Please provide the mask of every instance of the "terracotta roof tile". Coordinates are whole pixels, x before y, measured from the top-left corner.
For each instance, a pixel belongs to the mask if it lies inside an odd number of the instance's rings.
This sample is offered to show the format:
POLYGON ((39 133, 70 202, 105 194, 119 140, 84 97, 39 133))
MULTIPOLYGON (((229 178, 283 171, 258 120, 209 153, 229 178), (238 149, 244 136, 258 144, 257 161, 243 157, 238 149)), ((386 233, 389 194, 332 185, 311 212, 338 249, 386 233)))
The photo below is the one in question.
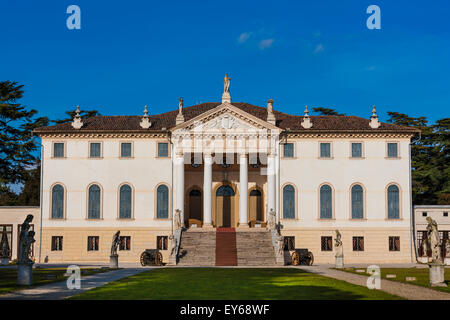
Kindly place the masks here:
MULTIPOLYGON (((77 130, 72 127, 70 122, 56 125, 38 128, 34 132, 38 134, 45 133, 96 132, 144 132, 159 131, 175 127, 178 110, 175 110, 157 115, 150 115, 152 126, 148 129, 142 129, 139 124, 142 117, 141 115, 133 116, 99 116, 83 119, 83 127, 77 130)), ((370 128, 369 124, 370 120, 355 116, 310 116, 313 126, 311 129, 305 129, 300 125, 304 117, 284 113, 274 110, 277 126, 283 129, 290 129, 290 131, 309 132, 319 131, 328 132, 394 132, 415 133, 420 131, 414 128, 385 123, 381 123, 380 127, 376 129, 370 128)), ((202 114, 205 112, 214 108, 221 104, 217 102, 209 102, 183 108, 183 113, 186 121, 202 114)), ((236 107, 250 114, 263 120, 266 120, 267 114, 266 108, 253 105, 246 103, 238 102, 231 104, 236 107)))

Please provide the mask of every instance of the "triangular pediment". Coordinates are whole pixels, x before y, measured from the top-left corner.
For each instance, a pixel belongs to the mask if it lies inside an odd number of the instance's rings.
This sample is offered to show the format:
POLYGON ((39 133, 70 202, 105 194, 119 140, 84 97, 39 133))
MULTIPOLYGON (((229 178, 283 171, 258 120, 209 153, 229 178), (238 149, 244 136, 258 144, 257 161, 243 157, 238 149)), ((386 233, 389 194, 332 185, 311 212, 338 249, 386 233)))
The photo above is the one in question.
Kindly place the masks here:
POLYGON ((220 131, 237 131, 260 130, 274 130, 278 132, 281 129, 246 112, 229 103, 226 102, 200 115, 173 128, 171 132, 180 131, 190 131, 199 128, 203 130, 220 131))

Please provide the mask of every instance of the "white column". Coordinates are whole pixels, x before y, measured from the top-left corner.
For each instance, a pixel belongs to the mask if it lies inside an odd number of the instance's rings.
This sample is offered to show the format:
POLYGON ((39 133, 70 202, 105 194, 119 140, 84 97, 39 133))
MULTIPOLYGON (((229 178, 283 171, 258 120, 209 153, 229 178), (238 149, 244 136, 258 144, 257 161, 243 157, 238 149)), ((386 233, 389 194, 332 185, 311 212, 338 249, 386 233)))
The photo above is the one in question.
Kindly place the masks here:
POLYGON ((205 153, 204 156, 204 168, 203 191, 203 227, 212 227, 212 161, 213 163, 211 154, 205 153))
POLYGON ((239 188, 240 192, 239 203, 239 227, 248 227, 248 161, 247 154, 241 152, 240 157, 240 173, 239 188))
POLYGON ((276 169, 275 162, 275 154, 271 153, 269 153, 267 159, 267 181, 268 189, 267 187, 268 192, 267 203, 267 212, 266 216, 267 218, 268 214, 272 208, 276 213, 276 176, 275 167, 276 169))
POLYGON ((181 222, 184 226, 184 194, 185 190, 184 177, 184 159, 183 154, 181 154, 177 153, 175 159, 176 184, 176 197, 175 195, 176 201, 176 205, 175 209, 177 209, 181 210, 181 222))

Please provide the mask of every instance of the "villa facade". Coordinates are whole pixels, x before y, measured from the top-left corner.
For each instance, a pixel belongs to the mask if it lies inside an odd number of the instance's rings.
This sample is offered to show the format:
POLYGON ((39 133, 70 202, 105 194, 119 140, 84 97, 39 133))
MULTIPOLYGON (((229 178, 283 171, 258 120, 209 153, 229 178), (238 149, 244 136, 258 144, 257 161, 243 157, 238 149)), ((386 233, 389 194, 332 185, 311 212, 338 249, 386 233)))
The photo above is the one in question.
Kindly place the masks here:
POLYGON ((56 262, 108 262, 111 239, 117 230, 121 230, 120 261, 137 262, 144 249, 157 248, 163 252, 164 261, 168 260, 169 236, 173 231, 174 210, 179 210, 186 229, 214 230, 218 228, 235 228, 239 230, 265 229, 269 211, 273 210, 288 248, 306 248, 313 253, 317 263, 334 263, 334 245, 335 229, 341 232, 346 263, 413 262, 411 223, 411 186, 409 145, 417 129, 379 122, 375 109, 369 119, 352 116, 309 116, 307 108, 302 116, 288 114, 275 110, 273 101, 269 100, 266 107, 232 102, 226 87, 221 101, 184 107, 181 98, 178 110, 150 116, 146 108, 143 116, 98 116, 82 120, 77 114, 72 122, 36 129, 35 133, 42 137, 43 183, 41 261, 56 262))

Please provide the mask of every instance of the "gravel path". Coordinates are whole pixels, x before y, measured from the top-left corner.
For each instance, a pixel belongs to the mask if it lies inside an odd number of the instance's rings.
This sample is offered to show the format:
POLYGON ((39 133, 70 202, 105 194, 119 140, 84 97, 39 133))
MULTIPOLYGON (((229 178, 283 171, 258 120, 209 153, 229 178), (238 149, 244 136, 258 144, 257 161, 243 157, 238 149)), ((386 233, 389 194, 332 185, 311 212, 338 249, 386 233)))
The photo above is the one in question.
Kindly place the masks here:
POLYGON ((33 288, 25 289, 2 295, 0 295, 0 300, 61 300, 81 293, 87 290, 102 286, 112 281, 115 281, 150 269, 152 268, 138 268, 134 269, 123 269, 81 277, 81 288, 70 290, 67 287, 66 281, 57 282, 44 285, 33 288))
MULTIPOLYGON (((381 278, 381 290, 394 295, 411 300, 450 300, 450 294, 443 292, 423 287, 387 280, 381 278)), ((313 273, 336 279, 346 281, 346 282, 362 286, 366 286, 368 276, 359 275, 333 269, 328 266, 319 266, 299 266, 298 268, 313 273)))

